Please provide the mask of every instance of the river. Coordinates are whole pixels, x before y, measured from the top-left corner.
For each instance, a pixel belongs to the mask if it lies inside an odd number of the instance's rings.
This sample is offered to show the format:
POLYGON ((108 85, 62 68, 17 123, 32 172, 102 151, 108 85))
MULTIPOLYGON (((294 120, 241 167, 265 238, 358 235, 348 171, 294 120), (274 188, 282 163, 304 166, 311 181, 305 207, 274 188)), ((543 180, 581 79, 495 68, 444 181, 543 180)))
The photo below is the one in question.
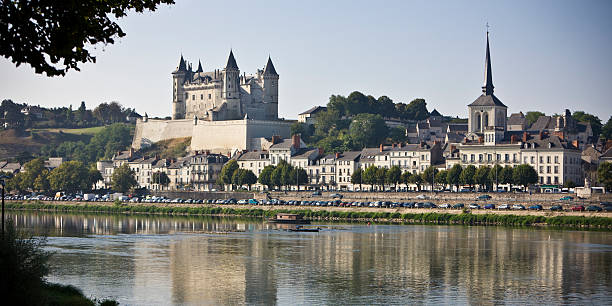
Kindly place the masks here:
POLYGON ((344 305, 349 304, 588 304, 611 305, 612 300, 612 234, 608 232, 474 226, 378 225, 335 223, 320 223, 321 231, 317 233, 301 233, 289 232, 258 219, 74 214, 11 211, 8 216, 21 228, 48 235, 48 249, 53 252, 49 281, 78 286, 87 296, 117 299, 122 305, 161 305, 324 304, 344 305))

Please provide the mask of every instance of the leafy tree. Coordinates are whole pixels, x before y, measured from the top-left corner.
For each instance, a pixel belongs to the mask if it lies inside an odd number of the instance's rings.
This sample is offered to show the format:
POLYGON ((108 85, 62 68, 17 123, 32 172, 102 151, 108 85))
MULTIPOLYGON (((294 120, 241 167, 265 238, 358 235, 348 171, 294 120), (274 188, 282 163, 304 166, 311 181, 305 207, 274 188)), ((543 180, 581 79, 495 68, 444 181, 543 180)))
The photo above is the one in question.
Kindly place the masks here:
POLYGON ((170 180, 168 176, 165 172, 154 172, 151 177, 152 183, 157 184, 163 186, 167 186, 170 184, 170 180))
POLYGON ((353 173, 351 176, 351 183, 354 184, 359 184, 360 192, 362 189, 362 176, 363 172, 361 168, 357 168, 353 173))
POLYGON ((459 185, 461 182, 461 174, 463 170, 462 166, 459 164, 455 164, 449 170, 447 174, 447 183, 452 186, 454 185, 455 186, 457 191, 459 191, 459 185))
POLYGON ((566 188, 574 188, 576 187, 576 183, 571 180, 568 180, 564 182, 563 187, 566 188))
POLYGON ((537 111, 530 111, 525 114, 525 118, 528 126, 529 126, 536 122, 539 117, 541 116, 545 116, 545 114, 541 112, 537 111))
POLYGON ((408 171, 406 171, 402 173, 401 179, 402 183, 406 184, 407 187, 411 182, 411 176, 412 174, 408 171))
POLYGON ((293 135, 300 134, 302 139, 306 142, 309 142, 311 137, 314 133, 314 126, 310 124, 300 122, 296 122, 291 125, 291 135, 293 135))
POLYGON ((517 185, 522 185, 524 190, 529 184, 535 184, 538 180, 538 175, 535 169, 530 165, 526 164, 522 164, 514 168, 513 175, 513 183, 517 185))
POLYGON ((386 176, 386 183, 394 185, 395 189, 396 191, 397 189, 397 184, 401 182, 401 177, 402 173, 400 167, 398 166, 393 166, 387 171, 386 176))
POLYGON ((230 160, 225 164, 221 170, 219 177, 219 181, 224 185, 232 185, 234 184, 232 178, 234 174, 234 173, 239 167, 239 166, 236 160, 230 160))
POLYGON ((602 128, 600 138, 604 138, 604 139, 608 140, 612 139, 612 116, 610 116, 610 117, 606 123, 602 128))
POLYGON ((468 165, 467 167, 463 169, 460 176, 460 180, 462 184, 468 185, 472 188, 475 182, 474 178, 477 170, 475 166, 473 165, 468 165))
POLYGON ((500 171, 500 175, 498 178, 498 182, 502 183, 503 184, 508 184, 512 185, 514 181, 513 178, 514 169, 510 166, 506 166, 500 171))
POLYGON ((68 161, 63 163, 58 167, 52 170, 49 176, 50 187, 54 190, 59 191, 74 192, 93 189, 89 170, 81 161, 68 161))
POLYGON ((375 189, 374 188, 374 184, 377 184, 377 169, 378 168, 373 165, 371 165, 364 171, 362 175, 363 183, 369 184, 371 186, 371 190, 375 189))
POLYGON ((594 139, 598 139, 599 136, 602 130, 602 126, 601 119, 594 115, 587 113, 583 111, 577 111, 572 114, 572 117, 578 121, 588 123, 590 123, 592 128, 593 134, 594 139))
POLYGON ((25 171, 21 172, 16 175, 16 179, 19 183, 19 190, 33 190, 31 191, 40 190, 44 190, 36 187, 36 181, 39 176, 45 177, 39 179, 39 188, 46 184, 42 181, 46 179, 47 173, 44 164, 44 158, 36 158, 24 164, 25 171))
POLYGON ((489 178, 489 173, 491 169, 488 167, 484 166, 478 168, 475 174, 474 181, 479 185, 481 189, 487 189, 491 182, 489 178))
POLYGON ((381 143, 386 137, 388 133, 388 129, 383 119, 380 115, 366 114, 359 114, 354 117, 349 127, 349 134, 358 146, 362 148, 368 146, 375 146, 381 143))
POLYGON ((49 173, 50 172, 46 169, 45 169, 35 178, 34 183, 34 190, 43 191, 47 192, 50 188, 50 185, 48 177, 49 173))
POLYGON ((98 43, 106 45, 115 43, 115 37, 122 37, 126 35, 116 21, 131 11, 141 13, 145 11, 155 11, 160 3, 173 4, 174 0, 138 0, 116 1, 98 1, 92 0, 48 2, 37 0, 35 1, 4 1, 0 8, 0 24, 4 25, 0 30, 1 41, 0 48, 1 55, 12 60, 17 66, 25 63, 33 67, 37 74, 46 73, 47 76, 63 76, 71 69, 79 71, 78 63, 95 62, 97 58, 88 51, 98 43))
POLYGON ((391 141, 391 142, 398 143, 406 142, 409 139, 406 135, 406 129, 402 127, 394 127, 389 130, 389 137, 391 141))
POLYGON ((387 176, 386 174, 387 172, 387 168, 383 167, 380 167, 376 169, 376 175, 375 173, 376 181, 376 183, 382 188, 383 192, 385 188, 385 184, 387 176))
POLYGON ((494 165, 489 172, 489 182, 490 180, 491 184, 495 184, 495 190, 499 189, 498 188, 498 185, 500 181, 501 175, 501 173, 503 169, 503 167, 499 165, 494 165))
POLYGON ((417 190, 420 191, 421 189, 421 185, 423 181, 421 174, 415 173, 410 176, 410 183, 418 185, 417 186, 417 190))
POLYGON ((264 167, 258 178, 258 182, 263 185, 267 186, 268 190, 269 189, 274 185, 271 176, 275 169, 275 167, 271 165, 267 165, 269 166, 264 167))
POLYGON ((611 191, 612 189, 612 163, 608 162, 604 162, 599 165, 599 166, 597 171, 599 183, 603 185, 606 189, 606 190, 611 191))
POLYGON ((233 178, 231 180, 233 185, 239 186, 243 185, 241 178, 241 170, 244 170, 237 168, 233 173, 231 177, 233 178))
POLYGON ((417 98, 419 99, 415 99, 408 104, 400 103, 396 104, 396 110, 399 117, 403 119, 414 120, 423 120, 429 118, 429 112, 427 109, 425 100, 421 98, 417 98))
POLYGON ((296 185, 296 186, 299 191, 299 186, 308 183, 308 177, 307 172, 303 168, 297 167, 291 167, 291 170, 290 175, 293 179, 293 181, 296 185))
POLYGON ((429 166, 421 173, 423 182, 425 182, 430 185, 432 190, 433 190, 435 181, 435 177, 438 172, 438 169, 432 166, 429 166))
POLYGON ((271 174, 270 178, 271 184, 272 186, 279 187, 283 185, 282 177, 282 173, 283 171, 282 167, 276 167, 271 174))
POLYGON ((125 193, 133 187, 138 186, 138 184, 135 178, 135 173, 129 167, 127 163, 126 163, 115 169, 111 178, 112 186, 113 190, 125 193))
POLYGON ((441 184, 444 188, 446 186, 447 182, 447 177, 448 171, 446 170, 442 170, 438 172, 435 177, 435 181, 437 184, 441 184))
POLYGON ((257 176, 250 170, 243 169, 241 176, 241 180, 243 185, 246 184, 247 186, 250 191, 253 184, 257 183, 257 176))

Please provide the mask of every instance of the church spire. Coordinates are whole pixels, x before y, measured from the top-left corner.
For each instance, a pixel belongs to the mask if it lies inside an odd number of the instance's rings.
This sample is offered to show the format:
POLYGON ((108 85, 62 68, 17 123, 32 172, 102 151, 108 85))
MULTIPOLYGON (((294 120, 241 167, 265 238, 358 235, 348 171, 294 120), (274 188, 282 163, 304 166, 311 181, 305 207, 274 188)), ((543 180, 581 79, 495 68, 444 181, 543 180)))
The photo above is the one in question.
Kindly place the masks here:
POLYGON ((484 78, 485 82, 483 87, 482 88, 483 93, 486 95, 492 95, 494 90, 494 88, 492 80, 492 76, 491 61, 489 43, 489 32, 487 31, 486 53, 485 64, 485 69, 484 78))

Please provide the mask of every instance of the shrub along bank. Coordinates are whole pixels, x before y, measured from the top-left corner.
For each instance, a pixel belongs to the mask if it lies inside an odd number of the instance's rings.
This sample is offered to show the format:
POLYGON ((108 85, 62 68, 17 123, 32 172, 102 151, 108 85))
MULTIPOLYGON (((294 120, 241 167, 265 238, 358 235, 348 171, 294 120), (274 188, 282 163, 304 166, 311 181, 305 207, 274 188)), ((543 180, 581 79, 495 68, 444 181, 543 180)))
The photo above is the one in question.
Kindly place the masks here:
POLYGON ((612 230, 612 217, 558 216, 511 215, 505 214, 473 214, 466 212, 460 214, 440 213, 409 213, 344 211, 318 210, 296 210, 280 209, 274 210, 201 206, 203 207, 175 207, 115 205, 70 205, 35 203, 8 203, 6 208, 17 210, 21 209, 28 210, 39 210, 65 212, 129 213, 146 214, 183 215, 214 215, 271 218, 280 213, 292 213, 302 215, 305 219, 318 220, 327 220, 372 222, 382 222, 428 224, 493 225, 518 226, 547 226, 577 228, 590 228, 612 230))

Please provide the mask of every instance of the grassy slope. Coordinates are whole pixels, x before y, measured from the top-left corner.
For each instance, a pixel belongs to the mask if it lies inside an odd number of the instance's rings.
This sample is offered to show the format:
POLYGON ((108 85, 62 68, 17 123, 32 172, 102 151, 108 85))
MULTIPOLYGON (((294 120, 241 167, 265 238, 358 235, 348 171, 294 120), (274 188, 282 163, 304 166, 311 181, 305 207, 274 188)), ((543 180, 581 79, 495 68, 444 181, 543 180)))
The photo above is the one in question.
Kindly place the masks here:
POLYGON ((154 144, 150 147, 142 150, 142 154, 147 156, 151 156, 158 155, 162 158, 173 158, 185 156, 187 153, 186 148, 190 145, 191 141, 191 137, 186 137, 182 138, 177 138, 160 141, 154 144))

